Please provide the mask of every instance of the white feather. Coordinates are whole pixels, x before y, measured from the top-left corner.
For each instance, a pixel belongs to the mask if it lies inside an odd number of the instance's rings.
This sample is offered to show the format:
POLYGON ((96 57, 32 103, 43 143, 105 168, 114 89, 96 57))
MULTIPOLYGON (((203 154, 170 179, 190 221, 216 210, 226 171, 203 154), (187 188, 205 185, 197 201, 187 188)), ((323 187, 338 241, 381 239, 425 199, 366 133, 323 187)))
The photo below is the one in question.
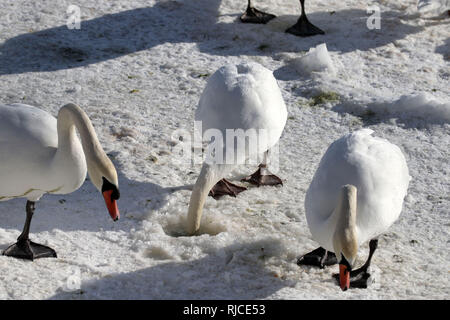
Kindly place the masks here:
POLYGON ((308 225, 313 237, 321 246, 330 251, 334 251, 332 239, 338 219, 334 213, 342 185, 353 184, 357 189, 357 203, 356 228, 358 244, 361 244, 387 230, 398 218, 402 209, 403 200, 406 195, 410 178, 405 158, 399 148, 384 139, 372 136, 373 131, 369 129, 364 129, 345 135, 331 144, 321 160, 319 166, 307 191, 305 202, 305 209, 308 225))

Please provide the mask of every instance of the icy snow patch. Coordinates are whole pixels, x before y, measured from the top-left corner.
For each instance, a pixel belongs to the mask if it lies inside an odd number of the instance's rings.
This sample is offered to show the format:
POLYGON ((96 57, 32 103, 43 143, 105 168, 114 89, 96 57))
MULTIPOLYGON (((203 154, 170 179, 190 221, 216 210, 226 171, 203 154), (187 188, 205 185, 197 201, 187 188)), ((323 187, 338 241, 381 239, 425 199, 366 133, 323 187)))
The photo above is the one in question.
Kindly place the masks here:
POLYGON ((293 64, 298 73, 303 74, 309 74, 315 72, 327 71, 330 73, 335 74, 336 72, 333 62, 329 54, 325 43, 319 45, 314 48, 310 48, 307 54, 301 57, 297 58, 293 60, 293 64))
POLYGON ((431 124, 438 124, 438 125, 450 123, 450 103, 441 101, 427 93, 423 92, 415 95, 402 95, 398 100, 392 101, 383 101, 365 104, 352 101, 348 101, 335 107, 333 111, 349 113, 360 117, 367 120, 376 120, 375 122, 383 121, 394 122, 398 121, 406 124, 409 126, 417 126, 421 127, 431 124))

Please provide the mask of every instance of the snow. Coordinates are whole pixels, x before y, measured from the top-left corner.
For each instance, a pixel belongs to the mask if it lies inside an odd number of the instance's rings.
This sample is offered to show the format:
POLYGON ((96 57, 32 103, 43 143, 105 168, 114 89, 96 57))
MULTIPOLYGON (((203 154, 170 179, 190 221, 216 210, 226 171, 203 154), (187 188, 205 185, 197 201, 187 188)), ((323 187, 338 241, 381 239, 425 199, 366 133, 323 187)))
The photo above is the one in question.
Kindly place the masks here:
POLYGON ((438 14, 444 12, 449 9, 450 5, 450 1, 448 0, 419 0, 417 6, 419 12, 427 14, 428 13, 433 13, 438 14))
POLYGON ((335 74, 335 69, 333 63, 329 54, 325 43, 324 43, 310 49, 307 54, 296 59, 294 59, 293 64, 296 70, 301 74, 309 74, 315 71, 327 71, 335 74))
MULTIPOLYGON (((360 0, 318 0, 307 3, 308 20, 325 31, 323 36, 298 38, 283 31, 295 23, 300 12, 298 1, 256 1, 258 8, 276 14, 277 18, 265 25, 240 24, 238 18, 247 5, 246 1, 229 0, 125 1, 76 1, 81 10, 81 30, 66 29, 67 9, 72 1, 0 1, 0 103, 24 103, 34 105, 56 116, 60 107, 69 102, 78 103, 90 116, 102 144, 118 169, 121 197, 118 203, 122 219, 115 223, 109 217, 101 196, 89 180, 75 193, 64 195, 46 195, 39 201, 31 227, 31 240, 54 247, 58 254, 58 259, 41 259, 31 262, 0 256, 0 298, 7 299, 174 299, 448 299, 450 291, 448 269, 450 186, 450 146, 449 99, 450 60, 448 16, 420 16, 416 0, 380 2, 381 29, 369 30, 366 26, 368 3, 360 0), (304 209, 305 193, 321 158, 330 143, 347 133, 362 127, 370 128, 378 135, 399 146, 405 155, 412 178, 400 217, 379 240, 379 245, 372 261, 376 281, 367 289, 355 289, 342 292, 331 277, 338 267, 319 269, 296 266, 297 257, 317 247, 307 227, 304 209), (183 227, 190 195, 201 165, 177 161, 175 149, 189 140, 180 134, 193 131, 195 109, 208 77, 224 64, 254 61, 273 71, 288 109, 288 120, 280 142, 279 176, 285 181, 282 187, 252 187, 235 198, 207 199, 200 236, 185 237, 183 227), (290 63, 321 43, 325 43, 336 70, 335 74, 322 71, 300 76, 290 63)), ((0 251, 16 241, 25 220, 25 200, 17 199, 0 203, 0 251)), ((242 165, 228 177, 235 182, 255 171, 255 167, 242 165)), ((357 264, 363 264, 368 254, 367 244, 360 248, 357 264)))

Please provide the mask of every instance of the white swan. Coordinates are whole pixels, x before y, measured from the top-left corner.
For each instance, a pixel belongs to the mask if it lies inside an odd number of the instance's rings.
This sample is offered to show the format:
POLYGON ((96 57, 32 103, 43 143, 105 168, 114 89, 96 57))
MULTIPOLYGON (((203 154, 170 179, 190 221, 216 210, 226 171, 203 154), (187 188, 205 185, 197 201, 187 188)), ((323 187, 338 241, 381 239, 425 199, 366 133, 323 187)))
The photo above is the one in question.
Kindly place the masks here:
POLYGON ((111 217, 116 220, 120 217, 116 202, 119 197, 118 182, 117 174, 114 166, 101 147, 93 127, 86 113, 79 107, 73 104, 67 104, 60 109, 57 120, 49 114, 37 108, 23 104, 12 104, 8 105, 0 105, 0 202, 16 198, 24 198, 28 199, 26 208, 27 218, 22 234, 18 237, 18 242, 5 250, 4 254, 20 258, 31 259, 42 257, 56 256, 55 251, 48 247, 31 242, 28 238, 30 224, 34 209, 34 203, 46 193, 57 194, 65 194, 73 192, 81 186, 85 179, 87 170, 93 184, 102 193, 111 217), (81 143, 77 136, 76 128, 81 138, 81 143))
POLYGON ((212 136, 216 139, 210 144, 208 150, 210 157, 214 149, 214 157, 207 158, 202 167, 201 172, 195 184, 190 200, 188 212, 187 230, 191 235, 199 230, 203 207, 210 189, 220 180, 219 184, 214 187, 212 193, 216 192, 234 195, 241 191, 238 187, 223 179, 237 164, 243 164, 247 158, 252 157, 256 154, 264 153, 264 160, 257 172, 244 180, 260 185, 272 185, 281 183, 279 177, 265 173, 267 151, 277 143, 283 131, 287 118, 287 110, 277 83, 271 71, 256 63, 244 63, 237 65, 228 65, 217 70, 210 78, 201 96, 195 116, 196 121, 201 121, 203 137, 209 142, 212 136), (235 143, 234 137, 227 138, 227 133, 236 133, 240 129, 247 135, 249 143, 235 143))
POLYGON ((398 218, 402 209, 403 200, 406 195, 410 178, 406 161, 400 149, 384 139, 372 136, 373 131, 369 129, 362 129, 346 135, 332 143, 321 160, 319 166, 307 191, 305 201, 305 210, 308 225, 314 240, 318 242, 324 249, 319 248, 299 259, 299 264, 327 265, 339 262, 340 266, 340 286, 345 291, 350 285, 350 276, 349 272, 353 266, 356 258, 359 245, 371 239, 369 259, 363 267, 351 273, 352 278, 364 272, 363 279, 352 281, 352 286, 364 286, 368 276, 366 272, 370 264, 370 259, 377 246, 377 242, 374 238, 388 229, 398 218), (333 252, 337 255, 327 256, 327 251, 333 252))

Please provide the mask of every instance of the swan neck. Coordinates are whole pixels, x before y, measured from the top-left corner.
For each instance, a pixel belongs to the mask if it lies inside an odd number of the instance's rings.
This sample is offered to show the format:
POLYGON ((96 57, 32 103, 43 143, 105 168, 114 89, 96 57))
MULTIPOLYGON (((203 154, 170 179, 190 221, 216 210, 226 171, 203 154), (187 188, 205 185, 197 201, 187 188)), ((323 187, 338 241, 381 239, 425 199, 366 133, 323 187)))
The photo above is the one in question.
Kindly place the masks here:
POLYGON ((73 148, 74 144, 76 144, 78 139, 75 133, 75 127, 78 131, 81 139, 81 144, 85 157, 88 171, 93 183, 98 187, 101 185, 101 177, 98 177, 97 171, 101 170, 101 167, 108 166, 110 161, 106 154, 101 146, 92 124, 86 113, 78 106, 74 104, 67 104, 61 108, 58 114, 57 124, 58 136, 58 153, 77 152, 73 148))
POLYGON ((357 190, 355 186, 351 185, 346 185, 341 188, 340 196, 335 210, 336 220, 336 225, 333 237, 333 245, 337 259, 338 258, 339 262, 343 253, 347 261, 353 264, 356 258, 358 247, 357 230, 356 226, 357 206, 357 190))
POLYGON ((345 228, 352 228, 356 227, 357 203, 357 192, 356 187, 351 185, 347 185, 342 187, 337 207, 336 208, 336 213, 338 216, 338 227, 345 228))
POLYGON ((224 165, 220 165, 210 164, 204 163, 202 167, 201 171, 193 188, 190 200, 187 219, 187 232, 191 235, 196 233, 199 229, 204 205, 208 196, 209 192, 214 185, 225 176, 227 170, 225 170, 224 165))
POLYGON ((74 125, 79 132, 83 149, 86 155, 94 155, 96 149, 101 148, 96 134, 91 122, 85 112, 77 106, 73 104, 68 104, 61 108, 59 112, 57 125, 59 138, 63 138, 63 141, 59 141, 59 146, 64 146, 64 144, 68 144, 72 141, 64 141, 65 136, 72 139, 75 138, 69 133, 73 132, 74 125))

